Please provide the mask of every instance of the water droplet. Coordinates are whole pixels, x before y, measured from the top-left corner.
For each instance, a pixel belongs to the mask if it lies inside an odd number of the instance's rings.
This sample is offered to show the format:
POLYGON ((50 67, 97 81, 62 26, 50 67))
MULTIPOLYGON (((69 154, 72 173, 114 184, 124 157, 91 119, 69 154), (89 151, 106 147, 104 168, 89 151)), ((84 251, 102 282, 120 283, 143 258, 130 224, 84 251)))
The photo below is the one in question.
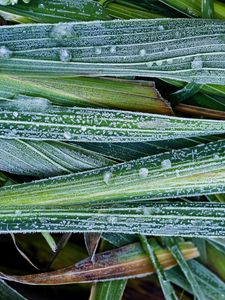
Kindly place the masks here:
POLYGON ((150 68, 153 66, 153 62, 147 62, 146 65, 149 69, 150 68))
POLYGON ((111 54, 116 53, 117 49, 116 51, 116 46, 111 46, 110 49, 110 53, 113 53, 111 54))
POLYGON ((64 134, 63 134, 66 139, 71 139, 72 137, 71 133, 67 131, 65 131, 64 134))
POLYGON ((139 176, 142 178, 146 178, 148 175, 148 169, 146 168, 141 168, 139 171, 139 176))
POLYGON ((145 56, 146 54, 146 50, 145 49, 141 49, 139 52, 140 56, 145 56))
POLYGON ((81 131, 84 131, 82 132, 86 131, 87 127, 85 126, 81 126, 81 131))
POLYGON ((60 60, 63 62, 69 62, 72 58, 71 52, 67 49, 61 49, 60 52, 60 60))
POLYGON ((173 63, 173 59, 172 58, 168 58, 167 61, 168 64, 172 64, 173 63))
POLYGON ((168 159, 166 159, 161 162, 161 166, 163 169, 167 169, 171 168, 171 161, 168 159))
POLYGON ((73 25, 74 24, 66 23, 59 23, 56 25, 54 25, 53 29, 50 34, 51 37, 54 38, 59 39, 63 39, 76 38, 77 36, 77 35, 74 30, 73 25))
POLYGON ((7 59, 11 57, 12 55, 12 51, 7 48, 8 47, 2 46, 0 48, 0 59, 7 59))
POLYGON ((105 174, 104 172, 103 178, 104 182, 108 185, 110 180, 112 177, 112 173, 110 172, 106 172, 105 174))
POLYGON ((38 6, 38 8, 43 9, 45 8, 45 5, 42 3, 41 2, 38 6))
POLYGON ((203 63, 201 57, 195 57, 191 64, 191 68, 193 69, 197 69, 195 70, 200 69, 201 69, 203 65, 203 63))
POLYGON ((162 61, 160 60, 158 61, 156 61, 156 65, 159 66, 163 65, 162 64, 162 61))
POLYGON ((16 117, 18 117, 18 112, 13 112, 13 116, 16 117))
POLYGON ((100 55, 102 51, 100 47, 96 47, 95 50, 95 54, 100 55))
POLYGON ((164 26, 163 25, 159 25, 158 28, 160 31, 164 30, 164 26))

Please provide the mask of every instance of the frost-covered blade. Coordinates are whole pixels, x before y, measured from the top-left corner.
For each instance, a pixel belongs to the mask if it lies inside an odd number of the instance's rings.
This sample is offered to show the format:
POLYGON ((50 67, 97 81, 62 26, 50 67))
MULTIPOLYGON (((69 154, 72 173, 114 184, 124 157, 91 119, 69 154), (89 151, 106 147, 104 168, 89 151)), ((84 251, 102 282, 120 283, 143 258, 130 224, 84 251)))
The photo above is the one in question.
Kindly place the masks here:
POLYGON ((100 21, 50 24, 7 26, 0 26, 0 68, 2 73, 17 73, 46 76, 52 75, 67 76, 75 75, 116 76, 135 76, 168 78, 182 80, 187 82, 225 84, 225 52, 224 47, 225 25, 223 20, 183 19, 150 19, 148 20, 126 20, 100 21))
POLYGON ((16 139, 0 139, 0 170, 15 174, 29 176, 42 177, 47 177, 71 173, 73 172, 101 167, 112 164, 114 160, 106 159, 103 155, 74 144, 73 145, 60 142, 20 140, 16 139))
POLYGON ((7 3, 7 5, 0 5, 0 14, 6 19, 11 21, 15 21, 23 23, 31 22, 48 23, 66 22, 73 21, 79 21, 102 20, 108 20, 111 18, 107 14, 103 6, 93 0, 49 0, 41 1, 43 0, 27 1, 11 1, 7 1, 1 0, 0 3, 1 4, 7 3), (15 4, 13 5, 9 5, 10 4, 15 4))
POLYGON ((0 205, 27 205, 31 204, 42 205, 70 204, 99 203, 118 203, 130 201, 149 200, 168 198, 175 198, 211 194, 217 194, 225 192, 225 141, 221 141, 186 149, 176 150, 169 152, 151 156, 125 163, 122 163, 111 166, 69 175, 60 176, 38 181, 0 188, 0 205))
POLYGON ((75 108, 51 106, 45 99, 34 98, 30 99, 24 99, 0 104, 0 138, 13 139, 46 140, 62 140, 82 142, 137 142, 163 140, 167 140, 179 138, 221 134, 225 133, 225 121, 180 118, 154 114, 140 113, 107 109, 75 108))

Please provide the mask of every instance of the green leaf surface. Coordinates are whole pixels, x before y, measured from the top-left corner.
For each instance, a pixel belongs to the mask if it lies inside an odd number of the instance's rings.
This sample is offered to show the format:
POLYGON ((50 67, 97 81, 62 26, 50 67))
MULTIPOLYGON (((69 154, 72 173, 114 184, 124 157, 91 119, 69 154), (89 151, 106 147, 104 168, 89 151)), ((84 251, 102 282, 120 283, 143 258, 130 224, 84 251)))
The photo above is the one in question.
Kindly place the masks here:
POLYGON ((90 107, 104 107, 128 110, 165 114, 172 114, 172 110, 169 103, 163 99, 155 87, 154 82, 144 81, 117 79, 84 77, 66 78, 26 78, 15 76, 0 75, 0 99, 5 100, 11 100, 18 99, 20 95, 24 95, 32 97, 38 97, 45 98, 58 105, 90 107))
POLYGON ((69 204, 111 202, 117 203, 130 201, 149 200, 168 198, 177 198, 182 197, 221 193, 225 190, 224 182, 225 174, 225 162, 224 158, 225 154, 225 141, 221 141, 184 149, 178 150, 151 156, 126 163, 117 164, 112 166, 93 170, 36 181, 29 183, 15 185, 8 187, 4 187, 0 189, 0 201, 1 205, 19 205, 38 204, 42 205, 69 204))
POLYGON ((0 139, 0 151, 1 155, 0 160, 0 170, 15 174, 28 176, 41 177, 47 177, 66 174, 78 171, 102 167, 104 166, 113 164, 112 160, 106 158, 100 154, 84 148, 78 145, 73 144, 73 145, 61 142, 49 141, 35 141, 12 139, 0 139))
POLYGON ((156 203, 145 205, 133 205, 132 208, 125 207, 117 208, 112 207, 98 208, 91 207, 84 208, 65 205, 63 206, 18 206, 11 206, 9 205, 0 207, 0 233, 6 233, 11 232, 15 233, 24 232, 101 232, 134 234, 138 233, 157 236, 177 236, 200 237, 225 237, 225 232, 224 219, 225 211, 224 204, 220 203, 206 203, 202 202, 192 203, 186 203, 179 202, 175 203, 156 203))
POLYGON ((53 75, 68 76, 78 75, 113 76, 130 76, 155 77, 175 79, 203 84, 210 83, 225 84, 224 45, 225 26, 223 21, 217 20, 179 19, 157 19, 155 20, 124 20, 71 23, 60 23, 56 25, 47 24, 35 25, 1 26, 0 31, 1 38, 0 45, 1 52, 0 67, 2 73, 25 74, 47 76, 53 75))
POLYGON ((33 0, 28 3, 24 3, 21 1, 15 5, 5 6, 0 4, 0 14, 7 19, 16 21, 21 22, 28 22, 53 23, 60 22, 79 21, 102 20, 106 20, 110 19, 103 6, 93 0, 75 0, 77 1, 69 0, 45 0, 44 2, 41 0, 33 0))
POLYGON ((0 280, 0 299, 9 300, 28 300, 20 294, 14 289, 7 284, 2 280, 0 280))
POLYGON ((49 105, 45 99, 34 98, 36 99, 22 99, 9 103, 7 101, 0 106, 0 138, 13 139, 48 140, 57 140, 85 142, 134 142, 138 142, 162 140, 167 140, 179 138, 221 134, 225 133, 225 121, 208 120, 173 117, 162 115, 133 112, 102 109, 60 107, 49 105))

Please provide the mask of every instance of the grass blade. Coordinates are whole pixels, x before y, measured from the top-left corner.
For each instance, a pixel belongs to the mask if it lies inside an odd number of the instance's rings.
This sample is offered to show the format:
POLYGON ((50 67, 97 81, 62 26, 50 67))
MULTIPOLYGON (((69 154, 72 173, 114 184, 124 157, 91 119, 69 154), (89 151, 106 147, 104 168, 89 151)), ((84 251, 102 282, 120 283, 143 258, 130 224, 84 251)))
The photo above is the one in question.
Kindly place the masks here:
POLYGON ((124 291, 126 286, 127 281, 123 279, 119 280, 117 280, 106 282, 102 282, 94 283, 91 290, 91 294, 89 300, 121 300, 123 296, 124 291))
POLYGON ((225 27, 224 22, 219 20, 177 19, 157 19, 153 20, 123 20, 95 22, 69 23, 54 25, 49 24, 39 25, 1 26, 0 30, 1 40, 0 44, 1 54, 0 67, 2 73, 25 74, 47 76, 51 75, 60 76, 86 75, 109 76, 135 76, 168 78, 203 84, 210 83, 221 84, 225 83, 224 47, 223 47, 225 27))
POLYGON ((27 205, 31 204, 40 205, 70 204, 99 203, 117 203, 130 201, 149 200, 168 198, 174 198, 212 194, 219 194, 225 191, 224 181, 225 175, 225 141, 220 141, 185 149, 177 150, 148 157, 129 162, 79 173, 40 180, 29 183, 19 184, 8 187, 2 187, 0 190, 0 205, 27 205))
POLYGON ((43 99, 36 99, 23 99, 10 103, 5 103, 0 106, 0 138, 13 139, 46 140, 61 140, 85 142, 133 142, 135 138, 136 142, 163 140, 167 140, 179 138, 192 137, 225 133, 225 121, 194 119, 182 118, 160 115, 121 111, 102 109, 58 107, 50 105, 43 99))
POLYGON ((153 265, 158 277, 160 284, 166 300, 178 300, 178 299, 173 288, 173 287, 168 280, 162 266, 161 265, 158 259, 154 249, 152 245, 151 246, 151 241, 148 241, 146 237, 142 235, 138 236, 140 237, 141 244, 145 252, 149 257, 149 258, 153 265))
POLYGON ((49 23, 64 22, 75 21, 106 20, 110 19, 105 10, 104 7, 95 1, 91 0, 82 0, 70 1, 68 6, 68 0, 45 0, 43 5, 43 0, 36 0, 29 3, 25 3, 21 1, 15 5, 0 5, 0 15, 9 20, 24 23, 32 22, 49 23))
POLYGON ((175 203, 156 203, 143 206, 137 205, 130 208, 95 208, 91 207, 83 208, 67 206, 12 206, 1 206, 0 225, 0 233, 39 232, 100 232, 134 234, 138 233, 147 235, 164 236, 213 237, 225 237, 225 231, 224 221, 225 211, 224 204, 220 203, 206 203, 202 202, 192 203, 186 203, 179 202, 175 203))
POLYGON ((6 300, 28 300, 20 294, 14 289, 8 285, 2 280, 0 280, 0 298, 6 300))
MULTIPOLYGON (((0 277, 1 277, 7 280, 28 284, 49 285, 53 285, 66 284, 78 282, 87 282, 111 280, 115 280, 119 278, 130 278, 141 275, 144 276, 155 272, 154 266, 142 249, 140 243, 135 243, 127 246, 96 254, 95 260, 95 264, 92 263, 89 258, 82 261, 70 267, 51 272, 42 273, 38 274, 21 276, 10 276, 0 273, 0 277)), ((175 266, 176 262, 168 250, 164 249, 158 249, 156 253, 157 258, 164 269, 169 269, 175 266)), ((194 258, 198 256, 198 252, 193 244, 188 242, 181 245, 182 252, 187 260, 194 258)))
POLYGON ((205 300, 208 298, 206 298, 204 293, 195 276, 184 258, 182 253, 176 240, 176 239, 172 238, 168 238, 164 239, 168 248, 171 252, 171 253, 176 260, 178 264, 183 272, 192 289, 194 296, 198 298, 197 299, 201 300, 205 300))
POLYGON ((96 168, 113 164, 112 160, 106 158, 100 154, 84 148, 80 146, 68 144, 61 142, 18 140, 19 139, 12 140, 0 139, 0 151, 1 155, 0 164, 0 170, 15 174, 27 176, 41 177, 43 178, 58 175, 66 174, 78 171, 96 168))
POLYGON ((155 87, 154 82, 141 81, 118 79, 84 77, 68 78, 24 78, 13 76, 1 75, 0 80, 0 98, 5 99, 12 100, 16 99, 19 95, 24 95, 32 97, 40 97, 45 98, 58 105, 90 107, 104 107, 120 109, 143 112, 148 112, 172 115, 172 110, 169 103, 163 99, 155 87))

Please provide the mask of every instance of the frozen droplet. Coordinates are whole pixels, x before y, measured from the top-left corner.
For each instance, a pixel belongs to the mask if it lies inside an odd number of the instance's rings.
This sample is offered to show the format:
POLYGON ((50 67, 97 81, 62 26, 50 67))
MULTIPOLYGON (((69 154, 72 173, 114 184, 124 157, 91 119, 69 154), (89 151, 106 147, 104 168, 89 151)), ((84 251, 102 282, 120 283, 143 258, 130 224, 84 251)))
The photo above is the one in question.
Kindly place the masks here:
POLYGON ((18 117, 18 112, 13 112, 13 116, 16 117, 18 117))
POLYGON ((38 6, 38 8, 43 9, 45 8, 45 5, 42 3, 41 2, 38 6))
POLYGON ((60 52, 60 60, 63 62, 69 62, 72 58, 71 52, 67 49, 61 49, 60 52))
POLYGON ((12 51, 10 50, 5 46, 1 46, 0 49, 0 59, 7 59, 11 57, 12 55, 12 51))
POLYGON ((105 174, 104 172, 103 178, 104 182, 108 185, 110 180, 112 177, 112 173, 110 172, 106 172, 105 174))
POLYGON ((171 168, 171 161, 168 159, 166 159, 161 162, 161 166, 163 169, 167 169, 171 168))
POLYGON ((200 69, 201 69, 203 65, 203 63, 201 57, 195 57, 191 64, 191 68, 193 69, 197 69, 195 70, 200 69))
POLYGON ((95 50, 95 54, 100 55, 102 51, 100 47, 96 47, 95 50))
POLYGON ((150 68, 153 66, 153 62, 147 62, 146 65, 149 69, 150 68))
POLYGON ((116 53, 117 49, 116 51, 116 46, 111 46, 110 49, 110 53, 113 53, 111 54, 116 53))
POLYGON ((70 132, 67 131, 66 130, 63 134, 65 138, 69 140, 70 138, 71 140, 72 136, 70 132))
POLYGON ((111 216, 107 218, 107 221, 112 224, 116 223, 118 219, 116 216, 111 216))
POLYGON ((61 39, 73 38, 77 37, 77 35, 74 31, 73 24, 67 23, 57 23, 59 24, 55 25, 54 26, 50 34, 50 35, 52 38, 61 39))
POLYGON ((219 155, 218 154, 214 154, 213 157, 215 159, 219 159, 219 155))
POLYGON ((87 127, 85 126, 81 126, 81 129, 83 132, 87 130, 87 127))
POLYGON ((168 47, 166 46, 164 50, 165 52, 169 51, 168 47))
POLYGON ((160 60, 158 61, 156 61, 156 65, 159 66, 163 65, 162 64, 162 61, 160 60))
POLYGON ((168 58, 167 61, 168 64, 172 64, 173 63, 173 59, 172 58, 168 58))
POLYGON ((140 56, 145 56, 146 54, 146 50, 145 49, 141 49, 139 52, 140 56))
POLYGON ((139 176, 142 178, 146 178, 148 175, 148 169, 146 168, 141 168, 139 171, 139 176))
POLYGON ((22 211, 20 210, 16 210, 15 213, 16 216, 18 216, 22 214, 22 211))
POLYGON ((160 31, 164 30, 164 26, 163 25, 159 25, 158 28, 160 31))

